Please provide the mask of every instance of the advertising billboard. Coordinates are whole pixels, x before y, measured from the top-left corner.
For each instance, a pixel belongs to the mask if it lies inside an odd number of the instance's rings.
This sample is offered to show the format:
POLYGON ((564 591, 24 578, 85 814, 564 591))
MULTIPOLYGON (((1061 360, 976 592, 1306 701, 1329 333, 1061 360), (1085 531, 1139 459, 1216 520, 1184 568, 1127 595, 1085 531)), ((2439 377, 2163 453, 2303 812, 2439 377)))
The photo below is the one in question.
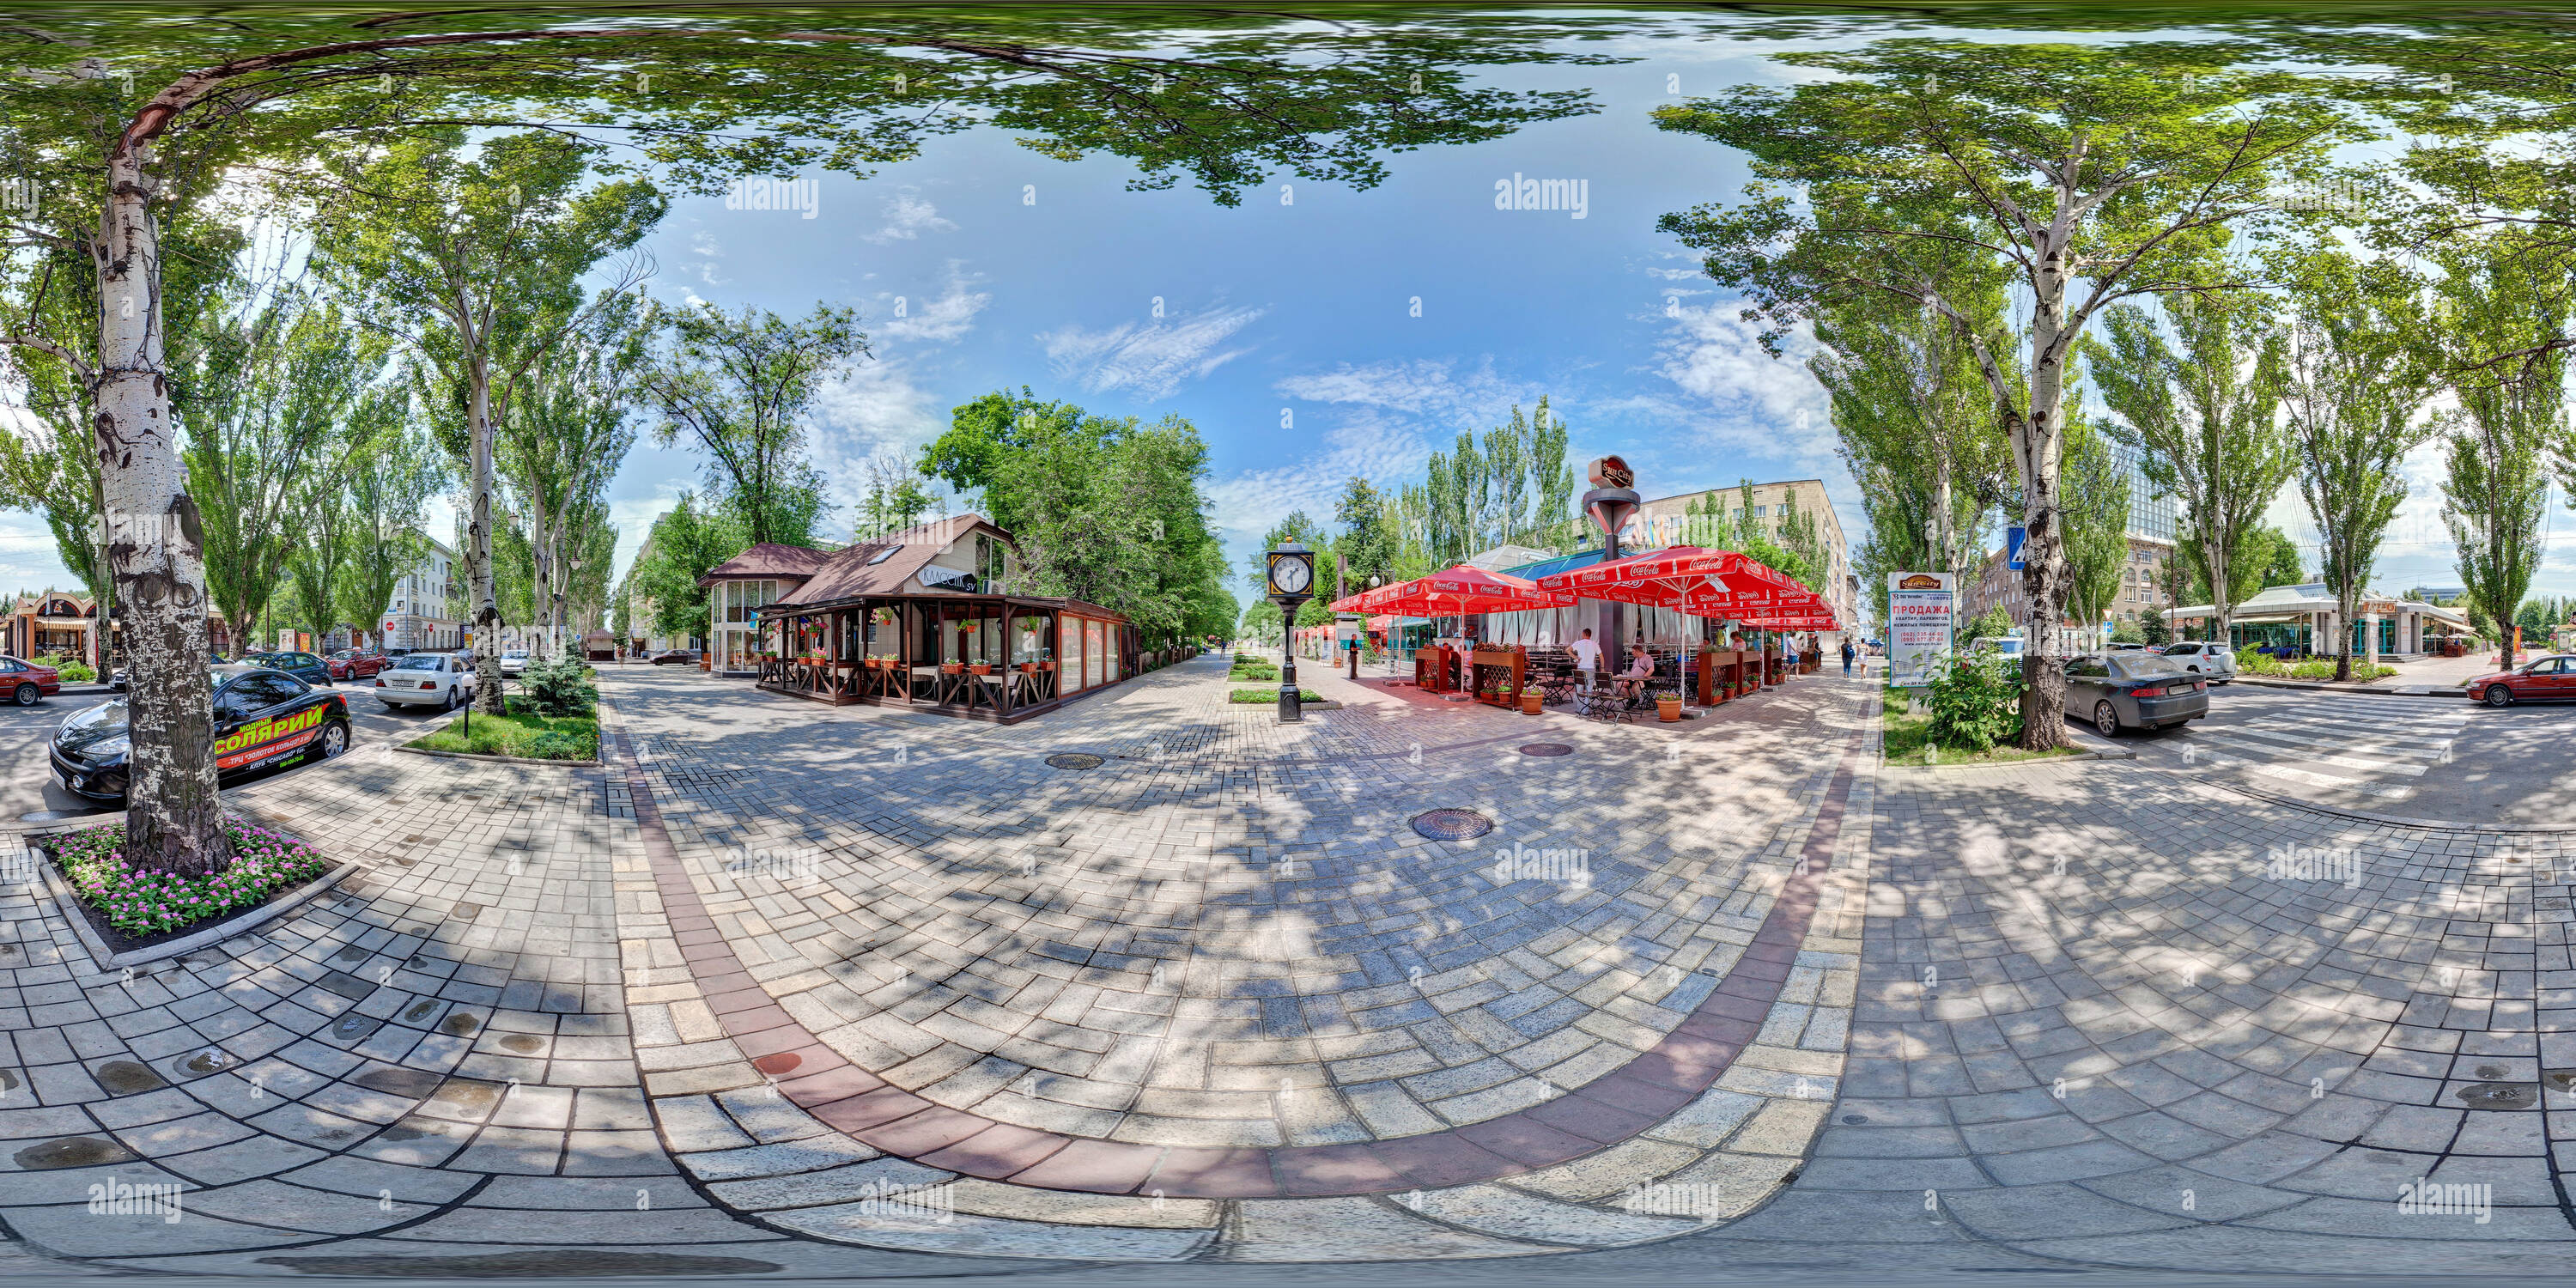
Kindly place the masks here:
POLYGON ((1889 573, 1889 639, 1890 683, 1901 687, 1919 687, 1929 684, 1929 668, 1938 657, 1953 647, 1954 615, 1954 575, 1946 573, 1898 572, 1889 573))

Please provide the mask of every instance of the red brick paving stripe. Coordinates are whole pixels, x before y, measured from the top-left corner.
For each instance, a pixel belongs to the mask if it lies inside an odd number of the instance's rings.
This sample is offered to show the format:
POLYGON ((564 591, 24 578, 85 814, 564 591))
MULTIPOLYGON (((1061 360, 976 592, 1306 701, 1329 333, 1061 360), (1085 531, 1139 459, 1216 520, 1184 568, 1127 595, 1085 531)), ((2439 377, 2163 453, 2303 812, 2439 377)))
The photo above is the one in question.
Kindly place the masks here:
POLYGON ((775 1002, 741 965, 680 860, 623 730, 612 738, 667 919, 710 1007, 744 1054, 782 1067, 766 1069, 783 1095, 828 1125, 872 1147, 949 1171, 1046 1189, 1207 1199, 1347 1196, 1466 1185, 1558 1165, 1633 1137, 1714 1085, 1754 1036, 1785 983, 1818 905, 1818 888, 1837 841, 1861 736, 1849 740, 1798 857, 1752 942, 1716 988, 1658 1045, 1587 1086, 1538 1107, 1463 1127, 1370 1143, 1270 1148, 1171 1148, 1065 1136, 934 1105, 845 1060, 775 1002))

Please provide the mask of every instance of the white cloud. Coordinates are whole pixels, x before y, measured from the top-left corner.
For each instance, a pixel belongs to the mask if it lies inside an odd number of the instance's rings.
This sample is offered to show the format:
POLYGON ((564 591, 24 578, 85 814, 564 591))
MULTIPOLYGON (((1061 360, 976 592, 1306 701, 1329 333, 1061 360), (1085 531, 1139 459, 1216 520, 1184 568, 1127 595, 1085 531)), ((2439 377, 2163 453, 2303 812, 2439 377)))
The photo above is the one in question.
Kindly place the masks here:
POLYGON ((916 187, 905 186, 889 196, 882 205, 888 224, 873 233, 861 234, 862 240, 877 244, 917 239, 922 231, 947 232, 958 228, 955 223, 939 215, 934 204, 920 197, 916 187))
POLYGON ((872 353, 841 379, 819 391, 813 462, 832 484, 831 502, 844 508, 859 501, 865 478, 864 461, 882 449, 910 458, 947 428, 952 400, 932 393, 927 372, 946 358, 941 349, 968 336, 992 295, 977 289, 960 262, 952 262, 941 294, 921 300, 903 300, 904 315, 894 316, 896 296, 883 294, 866 327, 872 353))
POLYGON ((1095 332, 1074 324, 1037 335, 1057 376, 1075 380, 1088 392, 1126 391, 1148 403, 1170 395, 1185 381, 1205 377, 1221 365, 1250 351, 1249 347, 1219 350, 1232 336, 1263 315, 1266 309, 1247 307, 1217 307, 1194 315, 1158 319, 1142 325, 1131 322, 1095 332))

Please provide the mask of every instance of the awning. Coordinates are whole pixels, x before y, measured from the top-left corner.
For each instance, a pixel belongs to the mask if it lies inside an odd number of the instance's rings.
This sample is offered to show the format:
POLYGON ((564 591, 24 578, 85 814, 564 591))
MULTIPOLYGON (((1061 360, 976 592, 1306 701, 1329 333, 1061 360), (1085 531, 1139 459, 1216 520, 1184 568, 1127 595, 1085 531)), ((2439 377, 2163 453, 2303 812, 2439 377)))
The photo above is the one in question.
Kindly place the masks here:
POLYGON ((1581 597, 1672 609, 1694 616, 1734 620, 1757 629, 1839 629, 1830 604, 1796 580, 1737 552, 1675 547, 1541 577, 1539 587, 1581 597))
POLYGON ((1359 593, 1331 603, 1330 607, 1339 612, 1416 615, 1430 617, 1521 611, 1571 606, 1573 598, 1545 591, 1520 578, 1467 565, 1461 565, 1440 573, 1359 593))

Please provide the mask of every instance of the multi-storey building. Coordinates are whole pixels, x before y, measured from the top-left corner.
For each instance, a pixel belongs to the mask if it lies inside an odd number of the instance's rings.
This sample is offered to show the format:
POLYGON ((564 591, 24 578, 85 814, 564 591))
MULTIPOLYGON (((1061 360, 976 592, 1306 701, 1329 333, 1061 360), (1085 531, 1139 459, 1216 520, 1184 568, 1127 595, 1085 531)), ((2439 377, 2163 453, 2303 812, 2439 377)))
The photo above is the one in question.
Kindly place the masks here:
POLYGON ((459 594, 455 576, 457 563, 454 551, 433 539, 426 539, 428 549, 420 562, 397 582, 379 623, 386 649, 414 651, 454 649, 464 647, 464 624, 458 611, 459 594))
POLYGON ((1836 616, 1856 639, 1863 631, 1856 581, 1850 567, 1847 540, 1836 510, 1819 478, 1752 484, 1749 506, 1741 485, 1680 494, 1644 502, 1621 533, 1622 546, 1631 550, 1694 543, 1686 513, 1703 498, 1714 496, 1725 511, 1780 538, 1782 519, 1791 511, 1814 518, 1827 565, 1816 592, 1832 604, 1836 616))

